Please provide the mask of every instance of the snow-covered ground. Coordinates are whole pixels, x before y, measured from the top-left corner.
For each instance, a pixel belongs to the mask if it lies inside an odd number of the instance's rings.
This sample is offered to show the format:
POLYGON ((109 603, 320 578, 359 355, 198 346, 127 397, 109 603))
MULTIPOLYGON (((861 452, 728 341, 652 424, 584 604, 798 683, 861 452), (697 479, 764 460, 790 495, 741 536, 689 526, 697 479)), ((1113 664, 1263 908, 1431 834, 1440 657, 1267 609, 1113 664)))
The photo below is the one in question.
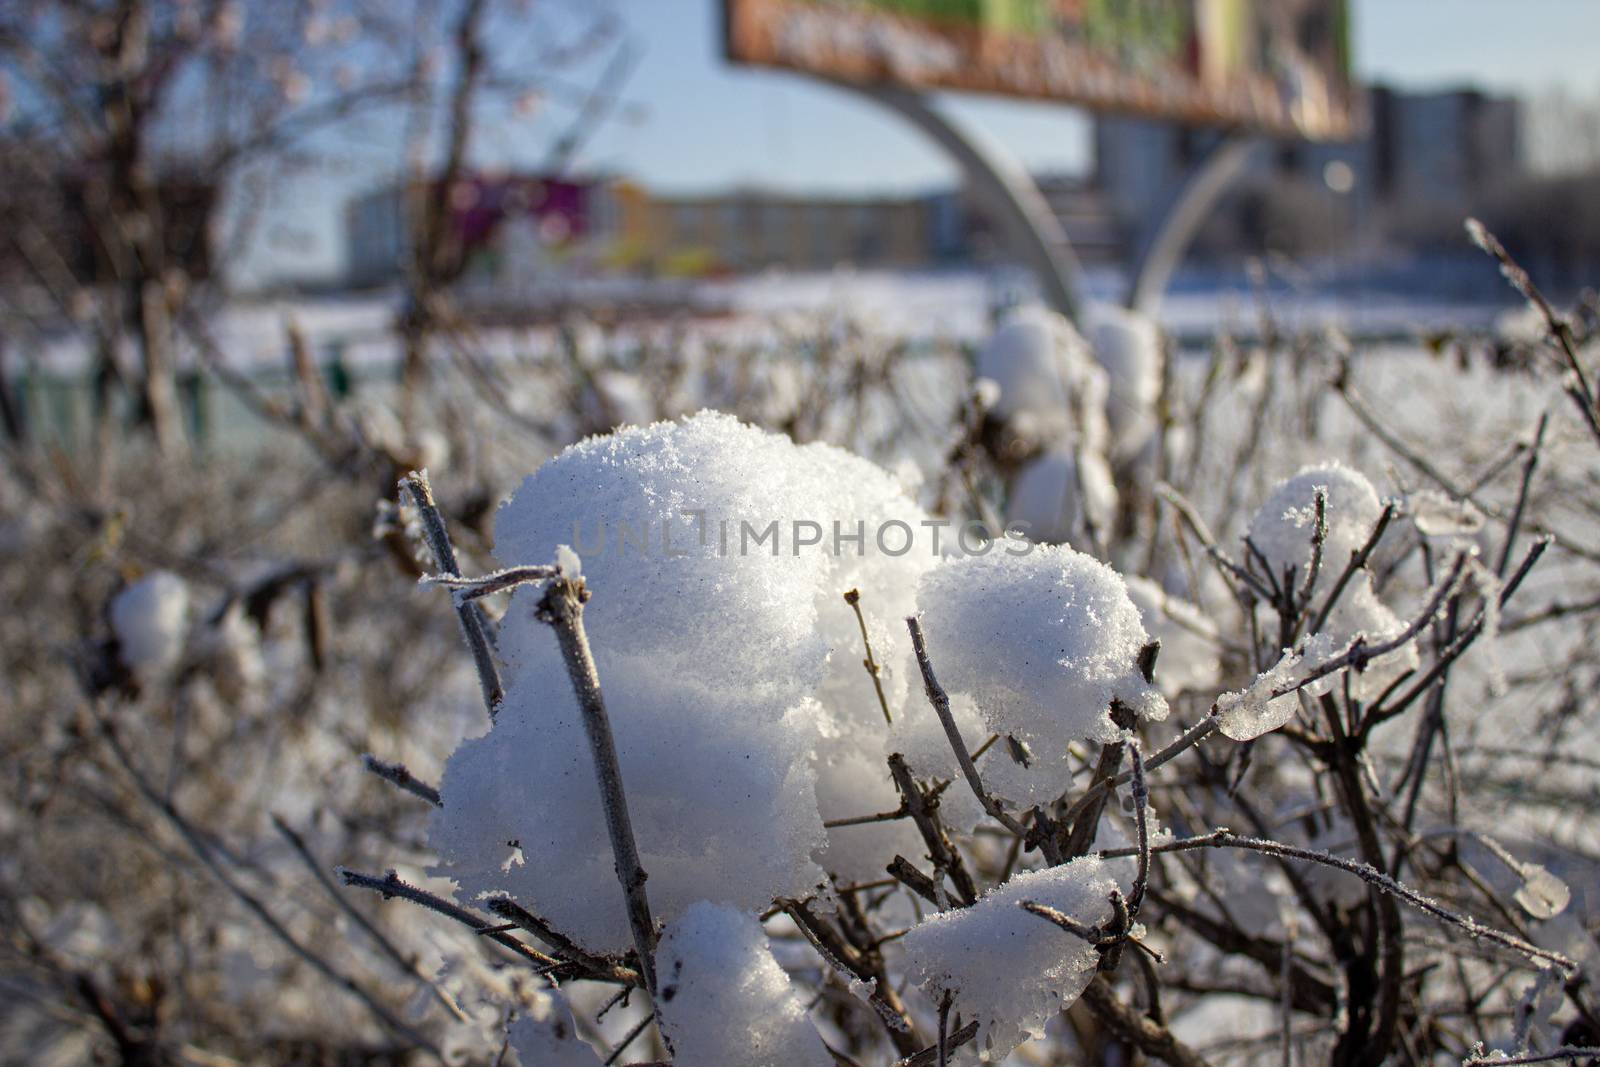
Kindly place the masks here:
MULTIPOLYGON (((760 333, 773 321, 842 316, 870 324, 877 332, 919 340, 975 340, 987 333, 995 308, 1032 296, 1035 288, 1028 275, 1015 271, 898 272, 841 270, 833 272, 797 274, 777 271, 699 285, 705 305, 730 308, 732 316, 701 319, 696 326, 712 338, 736 340, 760 333)), ((1161 324, 1187 346, 1200 345, 1216 333, 1256 334, 1266 313, 1280 329, 1291 332, 1335 328, 1357 337, 1406 338, 1444 329, 1487 328, 1505 305, 1368 290, 1333 292, 1272 287, 1261 296, 1243 281, 1211 277, 1182 279, 1158 312, 1161 324)), ((296 323, 319 359, 340 358, 349 368, 386 368, 395 364, 399 345, 392 328, 400 300, 396 293, 289 299, 241 299, 220 309, 210 320, 211 340, 236 368, 278 368, 285 365, 285 324, 296 323)), ((71 377, 87 365, 91 345, 85 334, 67 333, 18 346, 19 359, 44 373, 71 377)), ((474 343, 487 355, 506 354, 548 338, 550 329, 517 330, 498 327, 474 331, 474 343)), ((1123 288, 1116 271, 1090 271, 1085 288, 1091 301, 1115 302, 1123 288)), ((655 323, 627 328, 644 334, 664 324, 655 323)))

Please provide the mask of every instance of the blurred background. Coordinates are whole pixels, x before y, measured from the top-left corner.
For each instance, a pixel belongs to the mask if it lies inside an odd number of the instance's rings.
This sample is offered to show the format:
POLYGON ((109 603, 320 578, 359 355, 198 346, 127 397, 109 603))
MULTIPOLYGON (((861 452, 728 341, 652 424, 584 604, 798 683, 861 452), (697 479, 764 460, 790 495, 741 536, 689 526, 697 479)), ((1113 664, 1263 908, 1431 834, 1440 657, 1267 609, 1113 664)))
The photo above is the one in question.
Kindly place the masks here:
MULTIPOLYGON (((185 316, 203 313, 241 371, 282 366, 282 344, 263 324, 293 316, 313 359, 348 374, 396 371, 405 360, 391 327, 445 293, 473 322, 546 326, 572 310, 610 324, 855 304, 921 335, 974 336, 989 309, 1033 284, 951 158, 890 110, 811 77, 742 66, 725 59, 723 4, 709 0, 388 4, 193 2, 121 4, 8 3, 0 27, 0 131, 6 142, 0 277, 6 433, 77 434, 86 379, 113 378, 134 392, 164 439, 186 403, 191 432, 205 434, 191 379, 187 401, 137 379, 185 374, 197 359, 185 316), (127 332, 138 353, 117 354, 107 335, 127 332)), ((1482 314, 1506 295, 1476 265, 1459 220, 1476 213, 1555 289, 1576 286, 1595 256, 1600 104, 1585 45, 1600 28, 1600 14, 1581 0, 1461 0, 1446 11, 1426 0, 1354 0, 1343 31, 1349 75, 1365 92, 1362 127, 1348 140, 1264 139, 1196 237, 1165 311, 1168 326, 1191 335, 1209 333, 1248 288, 1246 264, 1262 264, 1296 310, 1372 333, 1482 314)), ((1202 126, 970 93, 944 93, 933 103, 1030 172, 1086 268, 1091 294, 1118 295, 1145 230, 1219 133, 1202 126)))

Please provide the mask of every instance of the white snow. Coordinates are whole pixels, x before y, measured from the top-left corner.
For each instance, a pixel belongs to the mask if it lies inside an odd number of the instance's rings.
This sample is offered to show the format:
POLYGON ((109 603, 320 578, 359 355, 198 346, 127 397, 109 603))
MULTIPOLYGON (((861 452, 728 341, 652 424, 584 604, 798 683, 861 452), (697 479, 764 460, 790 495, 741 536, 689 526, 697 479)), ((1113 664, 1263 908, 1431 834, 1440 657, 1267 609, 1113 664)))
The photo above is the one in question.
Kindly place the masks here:
POLYGON ((1029 546, 1023 554, 1011 546, 992 548, 986 555, 953 559, 925 575, 917 594, 930 656, 939 680, 950 693, 970 696, 989 729, 1026 743, 1040 759, 1031 797, 1009 796, 1010 800, 1044 801, 1060 793, 1068 783, 1059 776, 1069 744, 1077 740, 1112 741, 1120 736, 1108 712, 1116 699, 1140 717, 1159 721, 1168 713, 1165 699, 1140 675, 1136 657, 1149 638, 1121 578, 1108 566, 1065 546, 1029 546))
POLYGON ((1376 490, 1363 474, 1335 461, 1305 467, 1294 476, 1279 484, 1263 503, 1249 525, 1248 536, 1269 563, 1275 579, 1281 582, 1287 569, 1293 566, 1296 586, 1303 580, 1311 561, 1315 518, 1315 497, 1319 488, 1326 493, 1325 516, 1327 531, 1315 590, 1328 590, 1347 565, 1352 554, 1367 542, 1383 508, 1376 490))
POLYGON ((1110 920, 1109 892, 1116 886, 1099 857, 1085 856, 1058 867, 1018 875, 967 908, 942 912, 913 927, 901 941, 908 973, 938 998, 946 989, 954 994, 953 1011, 981 1023, 977 1042, 987 1060, 998 1061, 1025 1039, 1040 1034, 1046 1021, 1077 998, 1095 975, 1100 954, 1083 940, 1020 908, 1021 901, 1031 901, 1055 908, 1089 928, 1110 920))
MULTIPOLYGON (((495 552, 504 565, 550 562, 566 544, 579 554, 591 598, 583 616, 610 716, 654 914, 669 921, 695 900, 716 899, 754 910, 780 895, 805 895, 825 879, 814 857, 845 877, 882 875, 879 835, 841 828, 833 848, 824 837, 821 818, 863 814, 866 798, 893 794, 884 762, 889 731, 863 661, 859 625, 841 594, 857 587, 892 715, 904 719, 910 645, 901 620, 914 609, 918 577, 937 562, 924 518, 895 475, 828 445, 799 446, 714 412, 684 420, 636 429, 574 445, 530 477, 497 516, 495 552), (914 534, 912 549, 897 555, 904 531, 914 534), (903 528, 880 541, 878 532, 892 522, 903 528)), ((515 594, 498 636, 508 692, 492 731, 459 747, 445 770, 431 841, 464 893, 507 892, 596 951, 622 950, 630 944, 582 721, 551 632, 533 617, 531 587, 515 594), (525 862, 505 866, 517 841, 525 862)))
POLYGON ((1091 532, 1103 536, 1114 518, 1118 504, 1118 495, 1110 468, 1104 458, 1095 451, 1075 452, 1059 445, 1029 461, 1012 484, 1006 519, 1011 523, 1026 524, 1019 527, 1030 537, 1041 542, 1092 544, 1091 532))
POLYGON ((1247 688, 1221 695, 1216 702, 1220 730, 1226 736, 1238 741, 1247 741, 1279 728, 1293 718, 1299 699, 1291 690, 1319 660, 1334 650, 1331 639, 1318 636, 1299 649, 1287 650, 1273 666, 1259 674, 1247 688))
POLYGON ((1155 320, 1113 304, 1095 304, 1090 307, 1087 317, 1087 333, 1096 358, 1107 374, 1109 387, 1106 409, 1110 432, 1111 457, 1120 462, 1137 456, 1152 438, 1157 426, 1156 404, 1160 395, 1162 359, 1160 330, 1155 320))
POLYGON ((579 1037, 570 1007, 560 992, 552 992, 525 1006, 523 1013, 508 1029, 510 1043, 522 1067, 598 1067, 601 1061, 595 1050, 579 1037))
MULTIPOLYGON (((1368 540, 1384 507, 1371 483, 1360 473, 1335 461, 1306 467, 1276 487, 1250 521, 1249 536, 1281 583, 1293 567, 1292 589, 1301 589, 1311 562, 1317 492, 1324 492, 1326 532, 1322 560, 1312 587, 1312 612, 1318 612, 1351 558, 1368 540)), ((1362 568, 1345 586, 1317 637, 1325 639, 1323 648, 1336 653, 1362 635, 1370 646, 1402 632, 1405 623, 1376 594, 1371 571, 1362 568)), ((1415 667, 1419 657, 1414 644, 1410 643, 1376 660, 1351 678, 1352 694, 1361 700, 1378 694, 1403 673, 1415 667)), ((1259 733, 1282 726, 1290 713, 1277 703, 1269 712, 1259 700, 1247 697, 1240 703, 1230 701, 1233 728, 1259 733)), ((1306 667, 1314 666, 1313 657, 1308 654, 1306 667)), ((1259 683, 1248 692, 1261 692, 1259 683)))
POLYGON ((666 1037, 672 1043, 675 1063, 725 1067, 832 1067, 833 1060, 826 1050, 786 972, 776 963, 759 922, 752 916, 728 907, 699 901, 668 925, 658 946, 659 1008, 666 1037))
POLYGON ((110 624, 118 642, 119 653, 124 664, 143 677, 155 676, 175 665, 184 651, 190 615, 190 593, 184 580, 170 571, 156 570, 133 582, 116 594, 109 607, 110 624))
POLYGON ((1000 390, 992 409, 996 416, 1011 423, 1021 435, 1038 442, 1076 444, 1090 451, 1102 450, 1106 437, 1104 410, 1108 387, 1107 373, 1094 362, 1086 342, 1067 319, 1040 306, 1028 305, 1013 310, 978 351, 975 372, 978 378, 993 381, 1000 390))

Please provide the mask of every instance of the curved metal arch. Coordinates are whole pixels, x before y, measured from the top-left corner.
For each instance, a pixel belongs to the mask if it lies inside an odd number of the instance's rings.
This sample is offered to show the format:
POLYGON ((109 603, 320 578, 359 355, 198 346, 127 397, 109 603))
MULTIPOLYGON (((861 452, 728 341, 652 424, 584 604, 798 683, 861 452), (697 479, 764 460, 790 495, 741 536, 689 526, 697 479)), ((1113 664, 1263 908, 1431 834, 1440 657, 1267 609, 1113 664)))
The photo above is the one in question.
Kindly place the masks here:
POLYGON ((1134 263, 1126 304, 1132 310, 1147 314, 1155 313, 1175 271, 1200 227, 1226 191, 1243 173, 1255 148, 1261 143, 1256 137, 1230 132, 1215 143, 1179 186, 1154 224, 1147 229, 1134 263))
POLYGON ((983 208, 1000 223, 1010 248, 1035 272, 1047 303, 1075 323, 1081 322, 1084 306, 1082 268, 1061 225, 1028 172, 993 144, 982 144, 931 105, 924 94, 889 86, 856 84, 823 78, 827 84, 855 92, 895 111, 935 141, 958 162, 983 208))

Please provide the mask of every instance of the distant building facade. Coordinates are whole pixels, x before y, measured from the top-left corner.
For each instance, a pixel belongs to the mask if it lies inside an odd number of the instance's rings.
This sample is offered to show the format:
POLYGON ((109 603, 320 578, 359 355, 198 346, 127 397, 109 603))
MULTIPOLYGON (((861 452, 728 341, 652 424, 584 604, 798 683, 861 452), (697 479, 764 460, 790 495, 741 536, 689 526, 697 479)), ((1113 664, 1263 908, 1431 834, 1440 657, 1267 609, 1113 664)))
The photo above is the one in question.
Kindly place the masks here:
MULTIPOLYGON (((1301 189, 1321 188, 1329 199, 1328 209, 1348 219, 1376 221, 1381 214, 1423 204, 1436 211, 1464 211, 1476 198, 1521 173, 1525 165, 1522 110, 1518 101, 1467 89, 1415 93, 1376 86, 1368 91, 1368 128, 1365 136, 1353 142, 1285 142, 1263 145, 1252 160, 1241 185, 1263 187, 1276 183, 1297 183, 1301 189)), ((1094 119, 1095 180, 1126 239, 1133 240, 1163 211, 1191 169, 1222 134, 1173 124, 1101 114, 1094 119)))
MULTIPOLYGON (((826 271, 845 265, 866 269, 916 269, 1004 260, 1003 239, 969 191, 961 187, 913 196, 804 195, 756 189, 689 194, 655 194, 628 180, 552 180, 530 175, 490 178, 468 175, 448 192, 448 226, 464 261, 459 285, 511 292, 551 278, 604 274, 696 276, 754 272, 774 268, 798 271, 826 271)), ((352 202, 346 211, 348 282, 358 288, 392 283, 404 277, 412 227, 433 187, 418 183, 382 189, 352 202)), ((1039 187, 1081 255, 1091 260, 1115 258, 1122 244, 1101 192, 1077 177, 1045 176, 1039 187)))
MULTIPOLYGON (((591 228, 592 184, 528 175, 497 175, 465 174, 446 191, 447 233, 463 263, 463 278, 534 274, 553 268, 584 240, 591 228)), ((385 187, 352 202, 346 211, 347 279, 356 288, 392 283, 404 276, 412 246, 412 229, 422 217, 425 198, 438 192, 435 184, 419 182, 385 187)))

